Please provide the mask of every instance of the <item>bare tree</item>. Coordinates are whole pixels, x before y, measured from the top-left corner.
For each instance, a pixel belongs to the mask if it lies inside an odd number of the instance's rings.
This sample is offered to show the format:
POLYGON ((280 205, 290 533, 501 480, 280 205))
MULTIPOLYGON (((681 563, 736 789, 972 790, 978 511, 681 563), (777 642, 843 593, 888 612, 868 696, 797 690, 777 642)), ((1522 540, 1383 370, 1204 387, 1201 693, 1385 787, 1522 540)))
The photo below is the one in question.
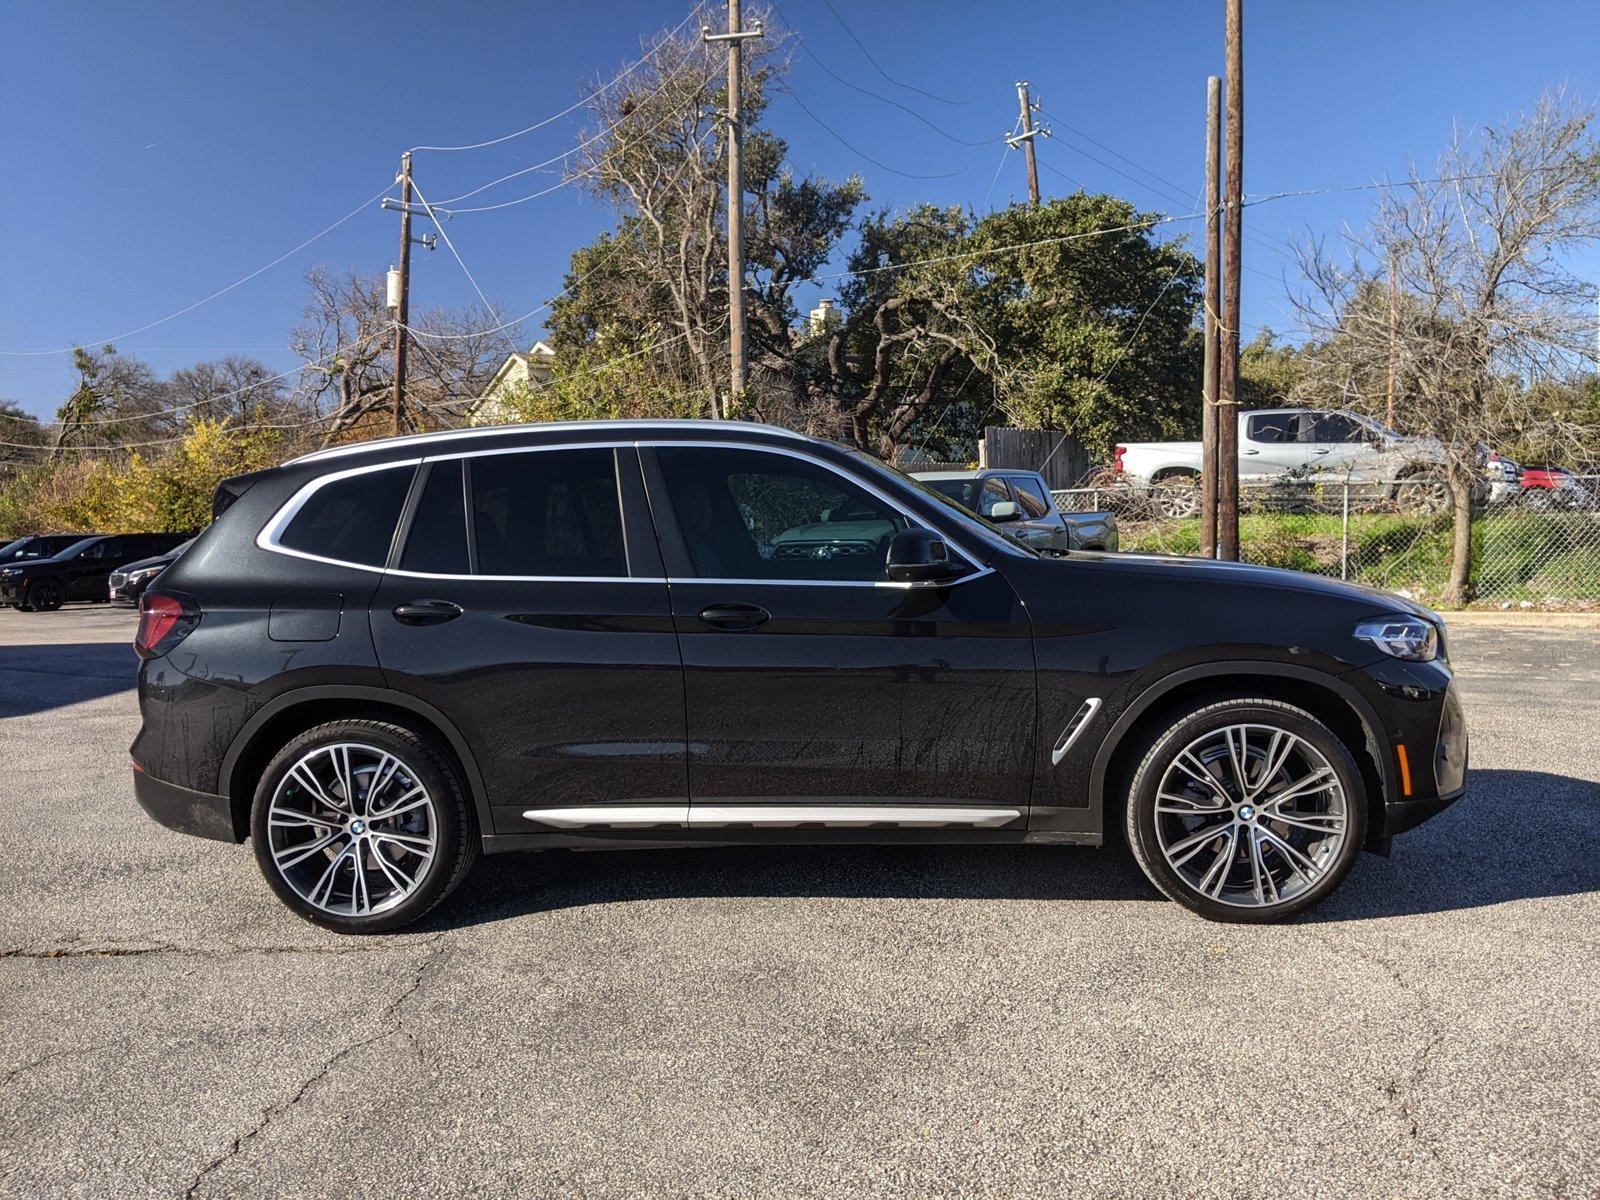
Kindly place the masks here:
MULTIPOLYGON (((341 275, 319 266, 306 275, 310 291, 301 322, 290 334, 290 349, 305 360, 295 399, 314 414, 328 414, 325 437, 331 438, 358 425, 371 414, 392 411, 394 368, 394 321, 387 308, 385 282, 381 276, 367 276, 350 269, 341 275)), ((481 305, 459 310, 435 309, 423 312, 410 322, 414 332, 405 409, 408 425, 413 429, 458 423, 514 347, 509 331, 493 329, 498 322, 481 305)))
POLYGON ((73 351, 74 366, 79 376, 78 386, 58 410, 52 457, 56 457, 69 446, 86 443, 124 443, 169 433, 179 424, 166 409, 167 386, 145 361, 121 353, 109 343, 98 350, 78 348, 73 351))
POLYGON ((1441 445, 1454 514, 1453 565, 1443 602, 1454 605, 1471 600, 1471 503, 1481 480, 1481 447, 1514 435, 1530 416, 1524 400, 1531 383, 1570 376, 1591 351, 1593 287, 1570 269, 1570 254, 1600 239, 1600 153, 1589 131, 1594 111, 1559 92, 1548 93, 1515 122, 1457 134, 1429 178, 1414 170, 1406 183, 1379 192, 1370 226, 1333 244, 1305 247, 1301 262, 1310 285, 1299 301, 1301 319, 1318 344, 1308 358, 1305 388, 1381 415, 1385 380, 1391 365, 1399 381, 1394 419, 1407 432, 1434 438, 1441 445), (1386 291, 1392 261, 1400 294, 1392 306, 1386 291))
POLYGON ((203 362, 175 371, 168 382, 169 401, 173 406, 184 405, 183 416, 215 420, 237 419, 244 422, 280 421, 290 410, 284 384, 266 365, 255 359, 229 354, 221 360, 203 362))

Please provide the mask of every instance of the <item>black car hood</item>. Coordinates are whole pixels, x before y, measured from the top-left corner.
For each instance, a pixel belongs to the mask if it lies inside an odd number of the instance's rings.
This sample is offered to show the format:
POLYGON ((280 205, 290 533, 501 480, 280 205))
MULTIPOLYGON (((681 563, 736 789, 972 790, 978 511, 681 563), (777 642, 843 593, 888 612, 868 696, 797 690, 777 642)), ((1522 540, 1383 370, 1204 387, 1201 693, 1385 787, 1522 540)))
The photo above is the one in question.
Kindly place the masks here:
POLYGON ((1421 604, 1390 591, 1293 570, 1245 563, 1173 555, 1129 554, 1115 552, 1073 551, 1071 558, 1077 560, 1092 559, 1111 567, 1181 581, 1201 582, 1206 580, 1250 586, 1267 587, 1340 598, 1370 604, 1375 611, 1406 612, 1436 622, 1440 620, 1438 614, 1421 604))

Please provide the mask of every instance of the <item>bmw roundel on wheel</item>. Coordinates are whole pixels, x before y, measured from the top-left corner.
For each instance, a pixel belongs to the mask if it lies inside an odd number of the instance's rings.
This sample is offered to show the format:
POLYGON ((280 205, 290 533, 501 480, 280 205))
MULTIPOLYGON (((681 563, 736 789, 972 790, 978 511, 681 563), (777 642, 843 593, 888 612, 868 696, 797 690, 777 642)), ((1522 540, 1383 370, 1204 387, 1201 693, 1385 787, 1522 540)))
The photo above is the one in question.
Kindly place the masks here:
POLYGON ((418 919, 459 885, 480 854, 548 848, 779 843, 1127 843, 1155 889, 1208 919, 1281 921, 1316 905, 1340 886, 1358 857, 1441 810, 1464 794, 1468 739, 1438 616, 1396 596, 1287 571, 1189 559, 1090 552, 1038 553, 935 491, 859 452, 778 429, 734 422, 598 422, 466 429, 331 448, 221 485, 214 524, 141 595, 140 733, 133 747, 137 799, 154 819, 179 831, 252 844, 267 885, 310 921, 348 932, 392 931, 418 919))

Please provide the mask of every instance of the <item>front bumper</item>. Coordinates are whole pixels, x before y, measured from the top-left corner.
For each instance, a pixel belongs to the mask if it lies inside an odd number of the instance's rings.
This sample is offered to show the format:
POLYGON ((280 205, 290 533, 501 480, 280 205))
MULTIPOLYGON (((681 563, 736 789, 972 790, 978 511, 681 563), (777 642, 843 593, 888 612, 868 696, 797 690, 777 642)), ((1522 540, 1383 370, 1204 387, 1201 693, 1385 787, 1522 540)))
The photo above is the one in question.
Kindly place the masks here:
POLYGON ((12 606, 17 606, 23 603, 23 584, 18 581, 6 580, 8 581, 0 581, 0 604, 12 606))
POLYGON ((1386 839, 1416 827, 1458 801, 1466 792, 1469 738, 1464 713, 1450 667, 1443 659, 1419 664, 1390 658, 1359 671, 1376 687, 1367 691, 1381 721, 1383 735, 1374 751, 1387 756, 1384 803, 1373 833, 1386 839))
POLYGON ((235 832, 229 797, 196 791, 154 778, 135 764, 134 771, 135 796, 139 804, 152 819, 171 829, 192 835, 230 842, 240 841, 235 832))

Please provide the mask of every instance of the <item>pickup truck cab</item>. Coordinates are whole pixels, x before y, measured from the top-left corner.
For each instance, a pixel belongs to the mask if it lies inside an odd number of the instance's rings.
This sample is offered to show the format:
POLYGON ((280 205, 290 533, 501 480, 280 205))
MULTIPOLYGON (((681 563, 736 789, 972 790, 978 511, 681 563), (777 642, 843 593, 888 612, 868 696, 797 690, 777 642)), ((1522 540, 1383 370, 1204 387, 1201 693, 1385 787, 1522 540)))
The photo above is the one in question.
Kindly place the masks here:
MULTIPOLYGON (((1407 437, 1362 414, 1341 410, 1301 408, 1277 408, 1241 412, 1238 416, 1239 478, 1264 481, 1291 474, 1310 482, 1333 480, 1385 485, 1414 476, 1430 474, 1443 463, 1442 447, 1432 439, 1407 437)), ((1202 445, 1196 441, 1120 443, 1115 449, 1117 470, 1130 484, 1151 489, 1164 516, 1188 516, 1197 511, 1202 445)), ((1437 503, 1439 488, 1409 489, 1407 495, 1437 503)))
POLYGON ((911 477, 991 522, 1002 526, 1007 533, 1033 548, 1043 550, 1116 550, 1118 546, 1117 519, 1112 512, 1066 513, 1060 511, 1042 473, 996 468, 970 471, 920 472, 911 477))

